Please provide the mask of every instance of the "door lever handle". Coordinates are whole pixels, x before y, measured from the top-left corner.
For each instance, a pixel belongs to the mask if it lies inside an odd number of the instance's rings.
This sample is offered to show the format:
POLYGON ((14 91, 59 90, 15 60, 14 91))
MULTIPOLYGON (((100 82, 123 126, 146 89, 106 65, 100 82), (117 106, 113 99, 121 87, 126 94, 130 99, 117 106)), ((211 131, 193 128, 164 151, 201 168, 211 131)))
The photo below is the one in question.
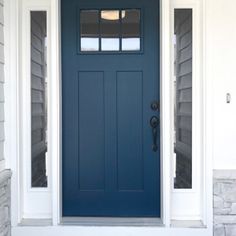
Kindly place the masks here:
POLYGON ((158 148, 157 145, 157 136, 158 134, 157 127, 159 124, 159 119, 155 116, 153 116, 150 120, 150 124, 152 128, 152 132, 153 142, 152 149, 155 153, 156 152, 158 148))

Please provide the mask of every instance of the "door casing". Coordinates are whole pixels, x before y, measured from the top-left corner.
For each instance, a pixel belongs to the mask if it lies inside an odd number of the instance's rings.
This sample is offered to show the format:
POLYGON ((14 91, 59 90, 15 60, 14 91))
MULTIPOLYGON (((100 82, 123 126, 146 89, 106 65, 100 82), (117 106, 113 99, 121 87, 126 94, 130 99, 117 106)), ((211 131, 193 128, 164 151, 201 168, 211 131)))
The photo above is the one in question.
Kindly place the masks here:
MULTIPOLYGON (((14 173, 12 181, 12 223, 15 233, 18 229, 17 225, 21 222, 23 200, 21 196, 22 183, 21 168, 22 163, 21 156, 19 149, 19 135, 22 128, 20 121, 21 112, 20 107, 19 94, 22 88, 21 81, 22 75, 18 70, 22 62, 20 45, 21 19, 25 17, 25 9, 42 10, 48 9, 50 17, 50 28, 53 42, 50 52, 51 67, 50 72, 53 86, 50 91, 50 113, 49 122, 51 126, 51 133, 49 136, 50 154, 52 158, 52 164, 53 168, 51 171, 52 183, 50 200, 52 204, 51 209, 53 226, 57 226, 61 221, 61 152, 60 148, 61 140, 61 135, 60 131, 61 125, 61 114, 60 99, 61 101, 60 82, 61 71, 60 62, 60 0, 43 0, 39 2, 28 0, 26 5, 22 6, 19 0, 9 0, 4 3, 5 21, 5 40, 5 48, 7 53, 5 55, 5 73, 7 78, 12 78, 6 83, 5 90, 5 115, 7 122, 5 126, 5 133, 6 139, 5 146, 6 168, 12 169, 14 173)), ((171 214, 170 200, 171 196, 171 162, 170 153, 172 149, 171 112, 171 87, 170 83, 172 62, 171 59, 171 42, 173 15, 173 6, 171 2, 161 0, 161 67, 161 105, 162 109, 161 130, 161 193, 162 221, 167 228, 170 224, 171 214)), ((212 122, 213 114, 207 112, 207 118, 202 110, 203 114, 204 138, 207 146, 204 145, 203 162, 203 179, 204 185, 202 202, 203 206, 203 219, 208 228, 212 229, 212 159, 208 157, 213 155, 211 135, 213 131, 212 122)), ((203 70, 202 74, 203 86, 202 90, 203 100, 205 105, 204 110, 211 111, 212 96, 205 96, 213 93, 213 83, 211 71, 203 70)), ((211 44, 206 40, 207 24, 206 22, 209 3, 204 3, 200 14, 203 24, 201 29, 203 33, 202 52, 204 56, 203 63, 207 69, 210 65, 210 56, 206 52, 206 48, 211 44)), ((177 0, 183 5, 190 2, 187 0, 177 0)), ((34 218, 41 218, 37 214, 34 218)))

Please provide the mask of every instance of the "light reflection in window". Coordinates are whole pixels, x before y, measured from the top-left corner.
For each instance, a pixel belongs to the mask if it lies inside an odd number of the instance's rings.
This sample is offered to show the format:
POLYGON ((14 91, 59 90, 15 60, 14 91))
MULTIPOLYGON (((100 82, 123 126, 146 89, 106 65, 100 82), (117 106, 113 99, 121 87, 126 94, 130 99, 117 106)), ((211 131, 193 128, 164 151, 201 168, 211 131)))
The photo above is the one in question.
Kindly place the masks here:
POLYGON ((125 51, 141 51, 141 43, 140 10, 136 9, 129 9, 125 10, 80 10, 80 52, 86 52, 125 51))

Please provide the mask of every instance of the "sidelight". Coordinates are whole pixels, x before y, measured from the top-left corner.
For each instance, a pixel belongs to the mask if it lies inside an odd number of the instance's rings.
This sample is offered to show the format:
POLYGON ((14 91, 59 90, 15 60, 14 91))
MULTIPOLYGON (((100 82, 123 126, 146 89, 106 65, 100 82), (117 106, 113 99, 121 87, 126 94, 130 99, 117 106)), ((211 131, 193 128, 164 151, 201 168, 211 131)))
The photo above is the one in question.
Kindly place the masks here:
POLYGON ((174 65, 175 69, 174 74, 174 84, 175 98, 174 105, 175 103, 174 113, 175 141, 174 145, 175 159, 175 168, 174 187, 177 189, 192 189, 192 71, 192 57, 193 59, 192 50, 192 9, 175 9, 174 16, 174 49, 175 55, 174 65))
POLYGON ((46 11, 31 11, 31 58, 30 62, 31 66, 31 187, 48 187, 47 170, 47 113, 47 42, 47 26, 46 11))

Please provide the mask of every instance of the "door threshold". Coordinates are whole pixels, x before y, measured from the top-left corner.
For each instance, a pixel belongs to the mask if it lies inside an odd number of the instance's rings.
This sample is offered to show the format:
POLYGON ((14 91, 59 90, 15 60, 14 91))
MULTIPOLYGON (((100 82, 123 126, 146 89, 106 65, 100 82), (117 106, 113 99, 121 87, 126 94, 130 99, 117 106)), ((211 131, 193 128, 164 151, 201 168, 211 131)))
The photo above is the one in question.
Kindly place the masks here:
POLYGON ((83 226, 123 226, 127 227, 128 226, 133 227, 131 226, 140 227, 145 227, 149 226, 156 227, 162 227, 164 226, 161 219, 159 218, 148 218, 136 217, 132 218, 128 217, 63 217, 61 221, 61 225, 65 225, 72 226, 70 225, 83 226))
POLYGON ((51 226, 52 224, 52 220, 50 219, 22 219, 20 224, 18 225, 21 226, 39 226, 37 227, 46 226, 51 226))

